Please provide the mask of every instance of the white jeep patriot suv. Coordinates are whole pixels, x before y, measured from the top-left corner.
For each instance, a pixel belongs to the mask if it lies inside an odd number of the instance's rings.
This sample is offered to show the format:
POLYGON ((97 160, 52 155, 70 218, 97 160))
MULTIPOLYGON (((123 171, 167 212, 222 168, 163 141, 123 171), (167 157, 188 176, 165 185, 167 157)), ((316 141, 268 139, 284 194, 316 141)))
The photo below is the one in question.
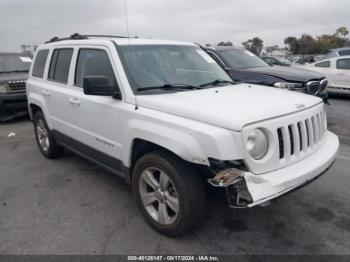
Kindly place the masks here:
POLYGON ((335 159, 339 145, 337 136, 327 130, 326 117, 323 101, 317 97, 258 85, 232 83, 229 77, 211 57, 197 45, 185 42, 132 38, 85 36, 76 34, 67 39, 54 38, 37 49, 27 85, 28 104, 39 149, 45 157, 52 158, 60 156, 66 148, 98 164, 131 183, 136 200, 148 222, 158 231, 169 236, 177 236, 190 231, 204 217, 206 207, 205 184, 225 188, 229 206, 241 208, 260 205, 311 182, 325 172, 335 159))

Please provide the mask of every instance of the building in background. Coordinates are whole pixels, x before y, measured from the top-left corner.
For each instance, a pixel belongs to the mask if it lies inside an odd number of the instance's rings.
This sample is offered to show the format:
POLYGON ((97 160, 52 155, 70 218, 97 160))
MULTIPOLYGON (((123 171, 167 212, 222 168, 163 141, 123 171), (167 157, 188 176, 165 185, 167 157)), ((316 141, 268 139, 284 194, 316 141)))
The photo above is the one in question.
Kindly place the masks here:
POLYGON ((22 44, 21 47, 21 52, 28 55, 33 56, 38 46, 37 45, 27 44, 22 44))

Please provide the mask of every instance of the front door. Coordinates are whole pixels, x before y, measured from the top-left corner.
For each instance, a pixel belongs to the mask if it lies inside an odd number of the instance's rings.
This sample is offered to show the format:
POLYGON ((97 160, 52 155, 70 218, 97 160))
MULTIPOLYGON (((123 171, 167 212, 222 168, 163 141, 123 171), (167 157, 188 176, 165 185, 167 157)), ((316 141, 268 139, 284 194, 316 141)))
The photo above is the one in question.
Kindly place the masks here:
POLYGON ((71 91, 70 95, 68 99, 71 117, 74 121, 76 131, 72 138, 73 138, 72 144, 80 150, 85 155, 114 170, 121 171, 122 165, 120 161, 121 155, 120 131, 119 123, 120 109, 122 102, 109 96, 105 96, 85 95, 83 91, 83 80, 85 76, 102 76, 108 78, 109 81, 117 86, 117 82, 115 76, 115 72, 112 65, 108 49, 103 47, 98 48, 94 47, 88 48, 83 48, 77 49, 75 72, 72 80, 71 91))

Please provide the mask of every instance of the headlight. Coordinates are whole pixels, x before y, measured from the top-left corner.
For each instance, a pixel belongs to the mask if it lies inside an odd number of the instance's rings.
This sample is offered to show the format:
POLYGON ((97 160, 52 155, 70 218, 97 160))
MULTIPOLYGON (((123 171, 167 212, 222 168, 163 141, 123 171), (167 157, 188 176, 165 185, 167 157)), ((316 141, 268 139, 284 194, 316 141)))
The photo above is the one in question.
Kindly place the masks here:
POLYGON ((7 85, 6 84, 4 85, 0 85, 0 93, 4 93, 3 94, 8 92, 7 85))
POLYGON ((252 157, 257 160, 258 160, 265 156, 266 153, 268 148, 268 139, 265 133, 260 129, 255 129, 249 133, 247 140, 247 145, 246 143, 247 150, 251 157, 252 157))
POLYGON ((298 89, 302 88, 302 84, 298 83, 282 82, 278 82, 274 83, 274 86, 279 88, 286 89, 298 89))

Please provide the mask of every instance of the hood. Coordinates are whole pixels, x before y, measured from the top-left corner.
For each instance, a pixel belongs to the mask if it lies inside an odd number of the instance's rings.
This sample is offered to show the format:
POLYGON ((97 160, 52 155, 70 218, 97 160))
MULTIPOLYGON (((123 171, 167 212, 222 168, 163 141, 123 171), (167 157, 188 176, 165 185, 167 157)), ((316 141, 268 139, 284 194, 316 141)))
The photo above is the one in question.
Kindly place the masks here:
POLYGON ((28 78, 28 72, 14 72, 12 73, 0 73, 0 84, 7 83, 10 81, 20 81, 27 80, 28 78))
POLYGON ((304 104, 306 109, 322 102, 320 98, 295 92, 273 88, 265 86, 242 84, 225 86, 200 90, 186 91, 166 94, 148 95, 141 95, 137 96, 137 102, 139 107, 143 107, 183 117, 237 131, 239 131, 247 124, 268 119, 279 116, 299 111, 304 109, 297 109, 296 104, 304 104))
POLYGON ((261 67, 245 69, 243 70, 247 71, 257 73, 270 76, 279 78, 286 81, 291 82, 295 81, 296 82, 307 82, 313 80, 320 80, 325 77, 325 76, 320 73, 310 70, 302 68, 291 67, 279 66, 268 66, 264 67, 261 67))

